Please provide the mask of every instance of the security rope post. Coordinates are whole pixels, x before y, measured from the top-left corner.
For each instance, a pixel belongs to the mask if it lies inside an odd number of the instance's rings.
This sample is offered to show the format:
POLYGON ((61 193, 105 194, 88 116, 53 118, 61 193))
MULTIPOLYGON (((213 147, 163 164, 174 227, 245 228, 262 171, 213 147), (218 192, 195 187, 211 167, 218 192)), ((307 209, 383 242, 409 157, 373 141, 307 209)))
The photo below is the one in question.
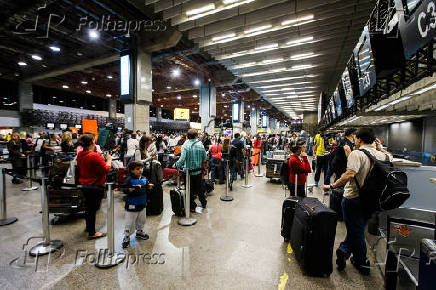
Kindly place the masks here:
POLYGON ((256 175, 255 173, 255 177, 263 177, 263 174, 261 174, 261 170, 262 158, 262 147, 261 150, 257 153, 258 155, 258 171, 256 175))
POLYGON ((185 195, 185 217, 181 217, 178 221, 179 225, 186 226, 191 226, 197 223, 197 219, 193 218, 190 217, 190 196, 191 192, 190 171, 187 167, 186 170, 186 175, 185 182, 186 186, 185 195))
POLYGON ((30 155, 27 155, 27 161, 26 159, 27 165, 28 183, 28 187, 22 189, 22 191, 28 191, 37 190, 38 188, 37 186, 33 186, 33 173, 33 168, 30 155))
POLYGON ((233 197, 228 195, 229 189, 229 180, 231 177, 230 175, 229 160, 226 160, 226 173, 225 171, 226 179, 226 194, 221 196, 220 199, 222 201, 232 201, 233 199, 233 197))
POLYGON ((39 243, 30 249, 30 253, 29 251, 30 256, 40 256, 56 252, 64 246, 63 241, 59 240, 51 240, 50 233, 49 222, 48 199, 47 182, 47 178, 42 178, 41 195, 42 218, 43 236, 43 242, 39 243))
POLYGON ((6 199, 7 195, 6 190, 6 168, 2 168, 0 172, 1 173, 0 182, 1 182, 0 189, 1 190, 0 195, 0 204, 1 202, 0 209, 1 210, 0 217, 0 226, 5 226, 14 223, 18 220, 16 217, 7 218, 7 203, 6 199))
POLYGON ((126 255, 123 253, 118 253, 115 251, 114 240, 114 217, 115 219, 114 210, 114 204, 113 183, 108 183, 107 186, 108 189, 107 202, 107 249, 104 249, 103 253, 99 251, 97 263, 94 265, 98 268, 103 269, 107 269, 118 265, 124 262, 126 255))
POLYGON ((253 186, 249 184, 248 183, 249 167, 249 160, 251 155, 251 151, 249 149, 249 153, 246 157, 245 162, 245 177, 244 184, 241 186, 244 188, 250 188, 253 186))

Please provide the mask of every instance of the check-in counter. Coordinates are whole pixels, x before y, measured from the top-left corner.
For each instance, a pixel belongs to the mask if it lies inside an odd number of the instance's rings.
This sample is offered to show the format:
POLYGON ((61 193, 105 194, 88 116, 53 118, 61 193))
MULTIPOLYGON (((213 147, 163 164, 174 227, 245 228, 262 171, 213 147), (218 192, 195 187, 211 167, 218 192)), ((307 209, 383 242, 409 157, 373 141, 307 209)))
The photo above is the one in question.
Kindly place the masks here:
POLYGON ((385 275, 385 262, 388 248, 397 255, 400 253, 400 268, 405 274, 400 277, 407 277, 406 281, 402 280, 401 283, 409 283, 412 290, 418 283, 418 273, 420 246, 422 238, 436 239, 435 227, 436 221, 436 184, 434 183, 436 176, 436 167, 427 166, 423 166, 419 163, 401 159, 394 159, 393 164, 406 173, 408 177, 408 186, 411 196, 399 209, 383 212, 378 215, 379 232, 381 236, 374 236, 368 233, 367 239, 374 253, 376 262, 385 275), (386 246, 389 240, 390 247, 386 246))

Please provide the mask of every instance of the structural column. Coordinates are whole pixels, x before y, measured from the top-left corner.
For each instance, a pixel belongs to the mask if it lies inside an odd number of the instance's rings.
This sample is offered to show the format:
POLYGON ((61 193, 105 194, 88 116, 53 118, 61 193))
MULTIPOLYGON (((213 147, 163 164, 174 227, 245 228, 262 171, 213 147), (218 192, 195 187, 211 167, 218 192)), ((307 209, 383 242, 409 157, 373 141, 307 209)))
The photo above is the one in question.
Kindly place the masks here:
POLYGON ((200 89, 200 108, 201 126, 201 130, 206 132, 209 134, 213 134, 214 132, 216 113, 216 89, 213 84, 209 82, 210 83, 203 83, 200 89))
POLYGON ((244 115, 244 102, 242 101, 234 101, 232 104, 232 117, 233 133, 240 133, 243 131, 244 115))
POLYGON ((253 136, 257 134, 258 125, 258 121, 259 117, 258 110, 254 108, 252 108, 250 112, 250 123, 252 137, 253 136))
POLYGON ((159 106, 156 110, 156 118, 157 122, 161 122, 162 120, 162 108, 160 107, 159 106))
POLYGON ((274 118, 270 118, 269 121, 269 127, 271 131, 271 133, 275 133, 276 125, 276 120, 274 118))
POLYGON ((134 75, 134 91, 133 104, 125 104, 125 110, 126 128, 134 131, 139 130, 144 131, 148 134, 150 133, 149 112, 150 106, 152 102, 152 65, 151 54, 145 52, 139 47, 134 58, 135 61, 133 65, 135 66, 134 75))
POLYGON ((109 99, 109 103, 108 108, 109 118, 112 119, 116 118, 117 114, 117 101, 114 99, 109 99))

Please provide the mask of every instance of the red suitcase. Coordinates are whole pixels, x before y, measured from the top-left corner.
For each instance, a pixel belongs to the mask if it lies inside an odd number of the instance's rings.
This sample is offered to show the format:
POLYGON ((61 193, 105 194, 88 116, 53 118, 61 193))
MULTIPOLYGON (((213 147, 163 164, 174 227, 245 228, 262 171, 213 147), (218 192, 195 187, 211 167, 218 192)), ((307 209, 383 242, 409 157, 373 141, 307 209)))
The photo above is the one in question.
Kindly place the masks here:
POLYGON ((119 168, 118 171, 118 175, 117 180, 118 184, 123 184, 127 178, 129 174, 128 173, 126 169, 126 168, 122 167, 124 168, 119 168))
POLYGON ((163 179, 164 181, 171 180, 175 180, 177 179, 177 175, 178 173, 177 169, 168 168, 164 168, 163 171, 163 179))

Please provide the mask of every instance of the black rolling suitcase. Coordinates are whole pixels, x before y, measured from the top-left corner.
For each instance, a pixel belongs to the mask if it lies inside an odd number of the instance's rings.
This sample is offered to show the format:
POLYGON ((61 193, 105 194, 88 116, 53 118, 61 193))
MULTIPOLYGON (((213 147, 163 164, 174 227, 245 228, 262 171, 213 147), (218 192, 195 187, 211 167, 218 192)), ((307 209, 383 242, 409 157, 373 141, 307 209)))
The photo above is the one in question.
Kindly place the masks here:
POLYGON ((288 242, 290 240, 291 230, 295 212, 296 204, 302 199, 299 197, 289 197, 284 200, 282 207, 282 211, 281 230, 281 234, 284 239, 285 242, 288 242))
POLYGON ((161 185, 159 184, 155 184, 152 190, 150 190, 147 196, 147 200, 146 213, 148 215, 159 215, 162 213, 163 209, 163 190, 161 185))
POLYGON ((336 189, 332 189, 330 193, 330 198, 329 207, 337 213, 338 217, 338 221, 343 221, 342 204, 341 205, 344 192, 344 188, 334 188, 336 189))
POLYGON ((185 201, 185 190, 184 190, 180 188, 175 188, 177 189, 170 190, 170 196, 172 209, 175 215, 181 217, 185 216, 185 205, 184 207, 185 201))
POLYGON ((333 265, 332 261, 333 255, 333 248, 336 234, 337 214, 332 210, 324 206, 318 199, 306 197, 296 204, 295 214, 291 231, 291 236, 290 241, 296 257, 302 268, 305 275, 314 276, 327 277, 333 272, 333 265))

